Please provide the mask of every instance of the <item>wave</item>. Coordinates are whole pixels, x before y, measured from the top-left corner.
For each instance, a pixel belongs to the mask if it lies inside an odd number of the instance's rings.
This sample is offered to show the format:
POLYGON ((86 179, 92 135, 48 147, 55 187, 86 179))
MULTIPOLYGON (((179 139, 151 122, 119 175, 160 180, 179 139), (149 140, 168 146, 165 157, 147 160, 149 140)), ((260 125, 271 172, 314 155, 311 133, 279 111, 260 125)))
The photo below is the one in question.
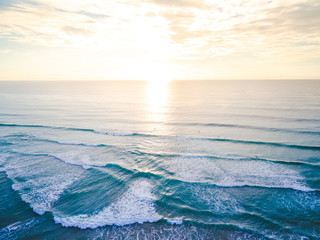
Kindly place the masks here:
POLYGON ((165 221, 161 221, 152 224, 148 223, 127 225, 123 226, 117 226, 98 228, 88 231, 83 232, 88 234, 83 238, 90 239, 161 239, 165 240, 182 239, 261 239, 265 239, 262 235, 246 230, 231 224, 224 224, 206 225, 185 221, 181 224, 169 224, 165 221))
MULTIPOLYGON (((138 154, 149 155, 164 158, 168 158, 171 166, 160 167, 164 172, 162 173, 168 173, 170 179, 170 172, 174 172, 176 177, 184 181, 196 182, 209 181, 217 186, 228 187, 255 186, 259 187, 290 188, 303 191, 314 191, 314 189, 309 188, 306 184, 299 172, 295 170, 295 166, 302 165, 310 167, 320 167, 318 165, 302 162, 291 162, 268 159, 238 157, 234 156, 226 157, 209 156, 205 155, 189 155, 167 154, 157 154, 142 152, 138 154), (231 168, 230 163, 242 168, 236 171, 231 168), (197 173, 194 177, 188 173, 192 170, 197 173), (203 164, 201 165, 196 164, 192 168, 193 162, 198 162, 203 164), (270 172, 270 175, 264 175, 264 171, 270 172), (222 175, 223 172, 230 175, 229 177, 222 175), (175 165, 180 166, 179 170, 175 169, 175 165), (227 167, 221 166, 223 161, 227 167), (218 175, 221 180, 216 180, 218 175), (252 166, 256 166, 257 172, 252 166), (261 168, 263 170, 260 175, 261 168)), ((28 154, 17 152, 11 152, 23 155, 51 157, 63 162, 71 165, 80 166, 85 169, 96 167, 111 167, 111 163, 97 159, 92 159, 86 154, 80 151, 73 150, 54 154, 28 154)), ((109 145, 97 145, 75 144, 82 146, 105 146, 109 147, 109 145)), ((130 170, 117 164, 114 164, 126 171, 130 170)), ((61 144, 59 141, 48 141, 61 144)))
POLYGON ((316 122, 314 123, 320 122, 320 119, 308 118, 292 118, 284 117, 269 115, 262 115, 248 114, 242 115, 244 114, 224 114, 224 116, 228 116, 231 118, 239 117, 250 118, 266 119, 279 120, 287 122, 289 121, 298 122, 316 122))
POLYGON ((181 157, 186 158, 205 158, 210 159, 231 160, 253 160, 270 162, 282 164, 295 165, 297 166, 302 165, 309 167, 315 167, 319 169, 320 165, 316 163, 316 164, 313 163, 300 160, 301 161, 289 161, 285 160, 273 159, 257 157, 246 157, 234 155, 229 156, 225 154, 222 156, 207 155, 203 154, 202 155, 190 154, 191 155, 186 154, 186 155, 174 153, 155 153, 147 152, 139 150, 134 150, 136 151, 129 151, 131 154, 136 155, 142 156, 146 155, 155 157, 164 158, 177 158, 181 157))
POLYGON ((131 136, 136 134, 134 133, 130 133, 116 132, 102 131, 98 131, 93 129, 81 128, 63 127, 52 126, 42 125, 33 125, 15 124, 7 124, 1 123, 0 126, 5 127, 15 127, 34 128, 40 128, 53 129, 57 129, 71 131, 77 131, 92 132, 98 134, 108 135, 117 136, 131 136))
MULTIPOLYGON (((51 206, 55 201, 49 203, 48 208, 44 211, 51 211, 54 217, 55 222, 67 227, 77 227, 82 229, 89 228, 96 228, 108 225, 114 225, 121 226, 134 223, 155 222, 165 218, 157 212, 155 204, 157 199, 153 191, 153 187, 151 182, 145 178, 138 178, 129 184, 129 189, 117 200, 110 205, 97 212, 75 215, 59 216, 51 210, 51 206)), ((193 184, 185 183, 186 188, 190 187, 190 191, 193 195, 194 199, 207 206, 209 211, 217 216, 226 215, 248 214, 244 207, 235 195, 229 192, 229 189, 223 189, 203 184, 193 184)), ((305 184, 304 179, 297 171, 286 170, 286 168, 281 168, 269 178, 277 177, 280 172, 290 180, 297 180, 299 184, 305 184)), ((274 172, 280 166, 268 167, 257 164, 249 167, 253 169, 246 172, 246 177, 253 178, 257 176, 250 176, 255 168, 259 175, 267 169, 271 171, 262 174, 263 180, 270 172, 274 172)), ((19 178, 29 178, 32 174, 37 175, 37 171, 33 171, 29 166, 37 166, 41 168, 41 162, 35 161, 24 161, 27 159, 20 159, 22 163, 27 162, 25 169, 21 166, 21 173, 25 170, 29 173, 26 175, 19 175, 19 178)), ((46 201, 49 198, 44 193, 49 192, 53 189, 46 188, 47 184, 43 184, 44 178, 39 177, 39 185, 31 185, 32 189, 43 188, 43 193, 36 195, 31 196, 41 198, 46 201)), ((307 202, 310 196, 306 194, 306 197, 301 198, 301 203, 305 203, 314 211, 319 205, 318 201, 315 205, 312 199, 307 202)), ((226 171, 231 167, 240 171, 244 168, 248 169, 248 160, 245 166, 239 167, 236 160, 224 169, 227 176, 230 171, 226 171)), ((178 217, 174 218, 169 218, 170 226, 183 225, 186 223, 178 217)), ((282 204, 286 207, 291 207, 292 211, 297 211, 292 207, 293 201, 283 198, 288 201, 282 204)), ((195 161, 195 164, 201 164, 205 163, 206 169, 210 169, 214 166, 201 161, 195 161)), ((190 171, 194 171, 194 175, 198 175, 198 169, 192 165, 190 171)), ((216 167, 225 166, 225 161, 215 165, 216 167)), ((23 189, 18 189, 19 193, 29 188, 26 184, 23 189)), ((52 185, 60 184, 61 180, 52 182, 52 185)), ((273 182, 278 181, 282 183, 282 178, 274 179, 273 182)), ((34 211, 38 211, 38 206, 32 205, 34 211)), ((176 164, 176 168, 181 168, 181 164, 176 164)), ((292 192, 295 194, 305 194, 302 192, 292 192)), ((202 159, 214 162, 213 159, 202 159)), ((54 174, 57 174, 56 169, 53 169, 54 174)), ((202 175, 201 178, 209 179, 202 175)), ((194 159, 191 156, 186 159, 194 159)), ((192 219, 196 223, 200 221, 192 219)), ((62 194, 58 193, 58 198, 62 194)), ((205 217, 206 213, 201 213, 205 217)), ((252 212, 252 217, 256 214, 252 212)), ((49 173, 46 169, 45 174, 49 173)), ((39 200, 32 199, 34 202, 39 200)), ((38 212, 40 215, 44 212, 38 212)), ((48 169, 52 169, 52 165, 48 169)), ((224 176, 217 176, 222 178, 224 176)), ((267 187, 273 187, 272 185, 267 187)))
MULTIPOLYGON (((80 146, 97 148, 102 147, 116 147, 112 145, 102 144, 90 144, 78 142, 66 142, 55 140, 48 139, 44 138, 39 138, 32 135, 24 134, 10 134, 2 137, 5 138, 18 137, 20 141, 33 141, 51 143, 56 144, 63 145, 80 146)), ((1 144, 13 145, 13 143, 4 141, 5 140, 0 140, 1 142, 1 144)))
MULTIPOLYGON (((23 134, 13 134, 2 137, 1 145, 13 145, 13 143, 3 140, 3 139, 13 137, 19 137, 19 140, 30 140, 35 141, 52 143, 62 145, 82 146, 86 147, 99 148, 116 148, 123 151, 126 151, 131 154, 136 155, 145 155, 164 158, 162 157, 170 158, 177 157, 181 157, 188 158, 188 157, 220 159, 227 159, 250 160, 257 160, 288 164, 293 165, 303 165, 315 167, 320 167, 318 164, 313 164, 309 162, 301 161, 290 161, 271 159, 266 159, 255 157, 247 157, 235 156, 233 155, 229 157, 223 156, 201 155, 191 155, 171 154, 161 153, 163 154, 149 152, 138 150, 129 150, 121 149, 117 146, 104 144, 90 144, 78 142, 65 142, 54 140, 42 138, 38 138, 31 135, 23 134)), ((312 150, 319 150, 320 147, 312 146, 294 145, 278 143, 270 142, 249 141, 245 140, 226 139, 214 138, 191 138, 196 140, 198 139, 212 141, 230 142, 237 143, 249 144, 268 145, 282 147, 294 148, 312 150)), ((156 136, 154 135, 144 135, 147 136, 156 136)))
MULTIPOLYGON (((320 146, 296 145, 298 144, 288 144, 273 142, 254 141, 246 140, 231 139, 223 138, 206 138, 188 137, 184 137, 189 139, 198 140, 210 141, 221 142, 227 142, 243 144, 268 145, 266 146, 282 147, 299 149, 306 150, 313 150, 317 151, 320 150, 320 146)), ((57 127, 41 125, 28 125, 8 124, 0 124, 0 126, 21 127, 43 128, 58 129, 73 131, 83 131, 92 132, 98 134, 117 136, 127 136, 150 137, 175 137, 177 136, 160 135, 148 134, 134 133, 112 132, 103 131, 99 131, 92 129, 73 128, 63 127, 57 127)), ((71 142, 70 145, 72 144, 71 142)))
POLYGON ((63 142, 51 140, 45 139, 39 139, 39 141, 49 142, 56 143, 60 145, 68 145, 77 146, 94 147, 112 147, 111 145, 101 144, 87 144, 83 143, 69 142, 63 142))
MULTIPOLYGON (((311 150, 316 151, 320 150, 320 146, 312 146, 292 144, 279 143, 275 142, 267 142, 257 141, 243 140, 223 138, 204 138, 188 137, 184 137, 189 139, 206 141, 221 142, 226 142, 244 144, 264 145, 268 146, 279 147, 292 148, 304 150, 311 150)), ((128 136, 149 137, 167 137, 165 138, 177 137, 175 136, 160 135, 148 134, 130 133, 112 132, 101 132, 91 129, 84 129, 59 127, 55 127, 39 125, 26 125, 6 124, 0 124, 0 126, 10 126, 21 127, 25 126, 30 127, 37 127, 46 128, 59 129, 70 130, 83 131, 87 131, 99 134, 109 135, 116 136, 128 136)), ((101 144, 95 145, 80 143, 65 143, 57 141, 55 141, 55 142, 59 144, 72 145, 78 145, 98 147, 109 146, 107 145, 101 144)), ((47 140, 49 141, 53 141, 54 140, 47 140)))
POLYGON ((6 156, 6 160, 1 160, 5 163, 1 170, 5 171, 7 175, 14 183, 12 189, 19 192, 23 201, 29 203, 33 210, 37 213, 41 215, 46 211, 49 211, 54 203, 58 200, 65 189, 78 179, 78 176, 83 172, 79 169, 67 169, 60 161, 56 161, 51 157, 49 161, 47 161, 48 156, 44 157, 46 155, 38 155, 22 154, 18 156, 10 154, 12 155, 6 156))
POLYGON ((48 154, 48 156, 51 156, 68 164, 79 166, 83 167, 84 169, 88 169, 92 167, 103 167, 108 163, 102 162, 93 162, 91 158, 89 156, 78 151, 65 151, 67 152, 63 152, 54 154, 48 154))
POLYGON ((292 148, 310 150, 320 150, 320 146, 312 146, 302 145, 288 144, 272 142, 253 141, 245 140, 228 139, 220 138, 193 138, 202 140, 220 142, 228 142, 246 144, 264 145, 280 147, 292 148))
POLYGON ((239 160, 241 161, 233 160, 218 159, 202 158, 190 158, 178 157, 166 162, 164 166, 170 172, 174 173, 174 177, 185 182, 208 182, 217 186, 224 187, 235 187, 250 186, 280 188, 289 188, 301 191, 315 191, 308 187, 305 180, 298 171, 282 164, 255 160, 239 160))
MULTIPOLYGON (((320 167, 320 164, 314 164, 310 162, 302 161, 291 161, 272 159, 268 159, 257 157, 247 157, 237 156, 233 155, 229 157, 225 156, 201 155, 189 155, 173 154, 175 153, 169 154, 164 153, 160 154, 158 153, 154 153, 138 150, 128 150, 122 149, 116 146, 104 144, 91 144, 71 142, 64 142, 53 140, 40 138, 36 138, 36 137, 23 134, 19 134, 17 135, 10 135, 4 137, 19 136, 17 137, 24 136, 28 136, 27 140, 52 143, 62 145, 80 146, 96 148, 116 148, 122 151, 125 151, 129 153, 134 155, 145 156, 145 155, 150 156, 162 158, 173 158, 177 157, 190 158, 207 158, 214 159, 237 160, 255 160, 264 161, 282 164, 295 165, 303 165, 309 167, 320 167)), ((92 164, 88 163, 84 163, 86 169, 90 165, 99 167, 104 164, 100 164, 96 165, 92 164)), ((61 159, 56 156, 52 155, 46 155, 49 156, 55 157, 60 160, 71 164, 71 162, 67 160, 61 159)), ((4 145, 13 145, 13 143, 2 141, 1 144, 4 145)), ((74 165, 82 165, 75 162, 74 165)), ((20 151, 19 154, 23 154, 20 151)))
POLYGON ((1 229, 0 230, 0 239, 19 239, 19 233, 28 231, 32 228, 39 224, 39 220, 33 217, 32 218, 28 218, 24 220, 15 222, 1 229))
POLYGON ((215 123, 170 123, 173 125, 192 126, 202 126, 221 127, 234 128, 249 129, 260 130, 272 132, 283 132, 290 133, 307 134, 311 134, 320 135, 320 131, 297 130, 293 129, 282 128, 264 127, 257 126, 243 125, 235 124, 215 123))
POLYGON ((97 131, 95 130, 92 132, 99 134, 107 135, 118 136, 130 136, 134 135, 134 133, 130 133, 116 132, 101 131, 97 131))
POLYGON ((135 223, 156 222, 162 218, 156 211, 154 202, 156 200, 152 190, 152 185, 147 179, 137 179, 129 185, 129 190, 117 201, 113 203, 99 212, 91 214, 82 214, 74 216, 62 217, 55 215, 54 218, 55 222, 61 224, 66 227, 77 227, 82 229, 91 228, 91 229, 108 225, 116 225, 121 226, 135 223))
POLYGON ((190 185, 190 184, 185 187, 191 192, 191 194, 195 200, 196 199, 198 203, 204 204, 208 206, 209 210, 215 214, 223 215, 227 214, 232 215, 241 214, 245 212, 243 207, 235 197, 228 193, 225 189, 216 187, 211 185, 212 186, 190 185))
POLYGON ((183 220, 179 218, 174 218, 172 219, 171 217, 170 219, 166 219, 168 223, 172 224, 181 225, 183 222, 183 220))
POLYGON ((101 144, 90 144, 75 142, 65 142, 53 140, 40 138, 32 138, 32 140, 37 141, 44 142, 53 143, 61 145, 66 145, 77 146, 92 147, 96 148, 101 147, 115 147, 111 145, 101 144))
MULTIPOLYGON (((316 191, 307 186, 305 180, 294 167, 303 164, 309 167, 309 164, 299 163, 290 163, 263 159, 231 158, 220 158, 208 156, 180 155, 175 155, 158 167, 169 173, 167 177, 172 178, 171 172, 175 178, 184 182, 209 182, 214 185, 221 187, 239 187, 248 186, 274 188, 289 188, 301 191, 316 191)), ((35 154, 15 152, 9 152, 13 154, 18 154, 22 156, 41 157, 50 157, 64 163, 76 166, 80 166, 85 169, 96 167, 100 167, 115 168, 128 173, 135 173, 131 170, 118 164, 103 162, 92 162, 89 157, 76 151, 71 151, 55 154, 35 154)), ((153 177, 158 178, 162 176, 149 172, 138 172, 134 174, 138 177, 153 177)))
POLYGON ((119 164, 112 163, 106 162, 96 162, 98 161, 93 162, 89 156, 85 155, 84 156, 81 152, 73 151, 68 151, 70 152, 66 152, 55 154, 56 155, 48 154, 43 154, 46 156, 52 157, 63 162, 67 164, 76 166, 80 166, 85 169, 87 169, 95 167, 103 167, 115 169, 128 173, 132 173, 133 172, 129 169, 124 167, 119 164))
MULTIPOLYGON (((78 166, 82 167, 83 169, 87 169, 95 167, 106 167, 120 170, 121 171, 129 173, 133 173, 132 172, 131 170, 124 167, 119 164, 110 163, 106 162, 92 162, 89 157, 85 155, 81 155, 81 153, 76 151, 72 151, 55 154, 33 153, 23 153, 16 151, 7 151, 8 154, 18 154, 19 156, 34 157, 48 157, 59 161, 69 165, 78 166)), ((3 164, 4 160, 0 156, 0 164, 3 164)))
MULTIPOLYGON (((116 136, 130 136, 153 137, 169 137, 171 136, 138 133, 119 132, 109 131, 104 131, 87 128, 60 127, 55 126, 41 125, 36 125, 16 124, 12 124, 0 123, 0 127, 16 127, 37 128, 58 129, 62 130, 73 131, 77 131, 92 132, 98 134, 116 136)), ((164 123, 170 125, 175 125, 198 126, 209 126, 220 127, 237 128, 252 129, 268 131, 275 132, 283 132, 303 134, 309 134, 320 135, 320 131, 297 130, 293 129, 277 128, 272 128, 255 126, 245 125, 232 124, 214 123, 164 123)), ((310 146, 290 145, 288 146, 293 147, 299 148, 303 147, 308 147, 310 146)), ((320 149, 320 146, 315 148, 320 149)), ((218 137, 216 140, 220 140, 218 137)), ((234 139, 230 139, 231 142, 234 139)))

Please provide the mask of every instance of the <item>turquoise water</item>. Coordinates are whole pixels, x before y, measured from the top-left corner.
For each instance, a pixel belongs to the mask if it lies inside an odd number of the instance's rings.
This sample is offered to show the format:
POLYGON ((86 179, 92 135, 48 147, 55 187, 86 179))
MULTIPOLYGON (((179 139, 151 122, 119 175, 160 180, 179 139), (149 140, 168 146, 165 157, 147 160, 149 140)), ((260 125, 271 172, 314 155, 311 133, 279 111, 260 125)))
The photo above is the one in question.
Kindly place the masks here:
POLYGON ((104 82, 0 82, 0 239, 320 239, 320 81, 180 81, 167 83, 125 82, 108 81, 104 82))

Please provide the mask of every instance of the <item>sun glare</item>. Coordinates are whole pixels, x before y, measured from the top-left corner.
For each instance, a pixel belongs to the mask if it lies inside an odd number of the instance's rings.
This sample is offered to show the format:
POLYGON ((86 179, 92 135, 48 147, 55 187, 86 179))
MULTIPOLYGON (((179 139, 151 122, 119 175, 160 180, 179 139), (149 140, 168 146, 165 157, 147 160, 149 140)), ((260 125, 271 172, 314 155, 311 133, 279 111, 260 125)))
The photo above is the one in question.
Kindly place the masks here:
POLYGON ((136 60, 137 61, 125 63, 127 66, 125 75, 128 79, 141 80, 151 82, 161 82, 166 83, 171 81, 172 79, 170 74, 166 67, 160 64, 156 64, 151 62, 144 61, 140 61, 136 60))
POLYGON ((142 80, 148 81, 151 82, 156 82, 160 84, 164 84, 171 81, 172 80, 169 74, 166 70, 149 65, 148 68, 146 68, 142 76, 142 80))
POLYGON ((153 80, 149 81, 146 90, 146 99, 148 116, 149 120, 157 122, 160 121, 164 121, 168 103, 168 96, 169 86, 168 81, 163 80, 163 78, 154 78, 153 80))

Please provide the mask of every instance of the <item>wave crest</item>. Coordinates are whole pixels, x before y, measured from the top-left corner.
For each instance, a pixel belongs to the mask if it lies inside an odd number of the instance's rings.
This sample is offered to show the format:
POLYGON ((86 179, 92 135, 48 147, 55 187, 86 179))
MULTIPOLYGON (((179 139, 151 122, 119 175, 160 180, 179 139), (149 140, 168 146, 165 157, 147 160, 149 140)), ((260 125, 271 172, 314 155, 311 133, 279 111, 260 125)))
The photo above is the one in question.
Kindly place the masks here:
POLYGON ((190 182, 209 182, 219 186, 227 187, 250 186, 284 188, 290 188, 302 191, 313 191, 307 185, 304 179, 297 170, 289 167, 282 164, 256 160, 235 160, 215 159, 195 157, 178 157, 173 159, 167 164, 166 168, 175 174, 175 177, 183 181, 190 182))
POLYGON ((54 216, 55 223, 59 223, 66 227, 77 227, 83 229, 89 228, 93 229, 99 227, 107 225, 116 225, 121 226, 136 223, 155 222, 161 219, 161 217, 156 211, 154 203, 155 197, 152 191, 152 185, 148 180, 144 179, 140 179, 134 181, 130 186, 128 191, 117 201, 106 207, 99 212, 91 214, 82 214, 68 217, 64 217, 54 216))

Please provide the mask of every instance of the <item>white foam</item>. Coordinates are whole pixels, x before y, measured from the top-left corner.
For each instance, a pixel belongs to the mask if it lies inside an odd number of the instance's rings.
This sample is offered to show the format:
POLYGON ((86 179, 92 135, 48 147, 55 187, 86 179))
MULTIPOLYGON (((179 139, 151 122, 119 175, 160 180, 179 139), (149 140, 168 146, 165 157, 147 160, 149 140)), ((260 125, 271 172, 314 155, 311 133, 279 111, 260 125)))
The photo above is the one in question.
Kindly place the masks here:
POLYGON ((5 171, 4 165, 7 160, 7 156, 3 155, 0 155, 0 171, 5 171))
POLYGON ((78 142, 67 142, 55 141, 59 144, 64 145, 80 146, 96 147, 99 145, 89 144, 78 142))
POLYGON ((21 197, 23 201, 28 202, 35 212, 39 214, 39 215, 43 215, 45 211, 50 210, 53 203, 57 201, 64 190, 76 180, 75 177, 62 174, 58 174, 52 177, 44 177, 39 179, 33 180, 28 180, 27 182, 19 183, 14 183, 12 186, 13 189, 17 191, 22 191, 25 189, 30 189, 29 191, 22 194, 21 197))
POLYGON ((290 188, 305 191, 313 191, 307 185, 304 179, 298 171, 282 164, 256 160, 239 160, 235 159, 233 160, 213 159, 201 157, 178 157, 166 163, 167 169, 175 173, 175 177, 181 180, 191 182, 209 182, 221 186, 229 187, 236 186, 256 186, 269 187, 290 188))
POLYGON ((32 228, 36 225, 39 224, 38 220, 35 218, 30 218, 22 221, 18 221, 7 226, 1 229, 0 230, 0 239, 19 239, 19 233, 27 231, 32 228))
POLYGON ((183 223, 183 220, 181 219, 167 219, 167 222, 171 224, 174 224, 179 225, 183 223))
POLYGON ((133 182, 130 186, 128 191, 117 201, 113 203, 99 212, 91 214, 84 214, 73 216, 68 217, 64 217, 54 216, 55 223, 60 223, 64 226, 69 227, 77 227, 82 229, 89 228, 95 228, 107 225, 117 225, 121 226, 130 224, 134 223, 155 222, 161 219, 161 216, 156 212, 154 203, 155 197, 152 191, 152 185, 148 180, 144 179, 140 179, 133 182))
POLYGON ((53 156, 59 159, 64 162, 69 164, 81 166, 85 169, 87 169, 95 166, 98 167, 102 167, 106 165, 106 163, 94 161, 94 159, 93 159, 83 151, 73 150, 72 151, 68 151, 57 153, 51 156, 53 156))
POLYGON ((134 134, 132 133, 117 132, 101 131, 94 131, 95 133, 100 134, 106 135, 119 136, 131 136, 134 134))
POLYGON ((41 215, 46 211, 50 210, 53 204, 58 200, 60 196, 67 187, 75 181, 82 172, 77 169, 66 169, 63 163, 51 158, 24 156, 14 156, 9 159, 4 167, 5 170, 8 177, 13 180, 14 184, 12 186, 13 190, 18 191, 24 201, 29 203, 35 212, 41 215))
POLYGON ((316 192, 293 192, 289 196, 285 195, 281 195, 273 201, 276 202, 278 207, 278 209, 283 209, 283 211, 294 212, 300 212, 304 213, 311 212, 319 214, 320 212, 320 199, 316 192))
POLYGON ((211 186, 191 185, 187 186, 191 192, 192 196, 199 202, 206 205, 210 210, 211 211, 217 214, 236 214, 243 213, 244 209, 236 199, 232 196, 224 189, 219 188, 211 186))
POLYGON ((136 224, 118 227, 117 226, 100 228, 95 229, 88 232, 87 239, 97 240, 106 239, 153 239, 170 240, 203 239, 232 239, 236 240, 245 239, 259 239, 256 233, 248 233, 247 231, 237 230, 231 230, 227 228, 221 229, 187 223, 188 224, 170 224, 163 222, 159 223, 150 225, 146 224, 136 224))

